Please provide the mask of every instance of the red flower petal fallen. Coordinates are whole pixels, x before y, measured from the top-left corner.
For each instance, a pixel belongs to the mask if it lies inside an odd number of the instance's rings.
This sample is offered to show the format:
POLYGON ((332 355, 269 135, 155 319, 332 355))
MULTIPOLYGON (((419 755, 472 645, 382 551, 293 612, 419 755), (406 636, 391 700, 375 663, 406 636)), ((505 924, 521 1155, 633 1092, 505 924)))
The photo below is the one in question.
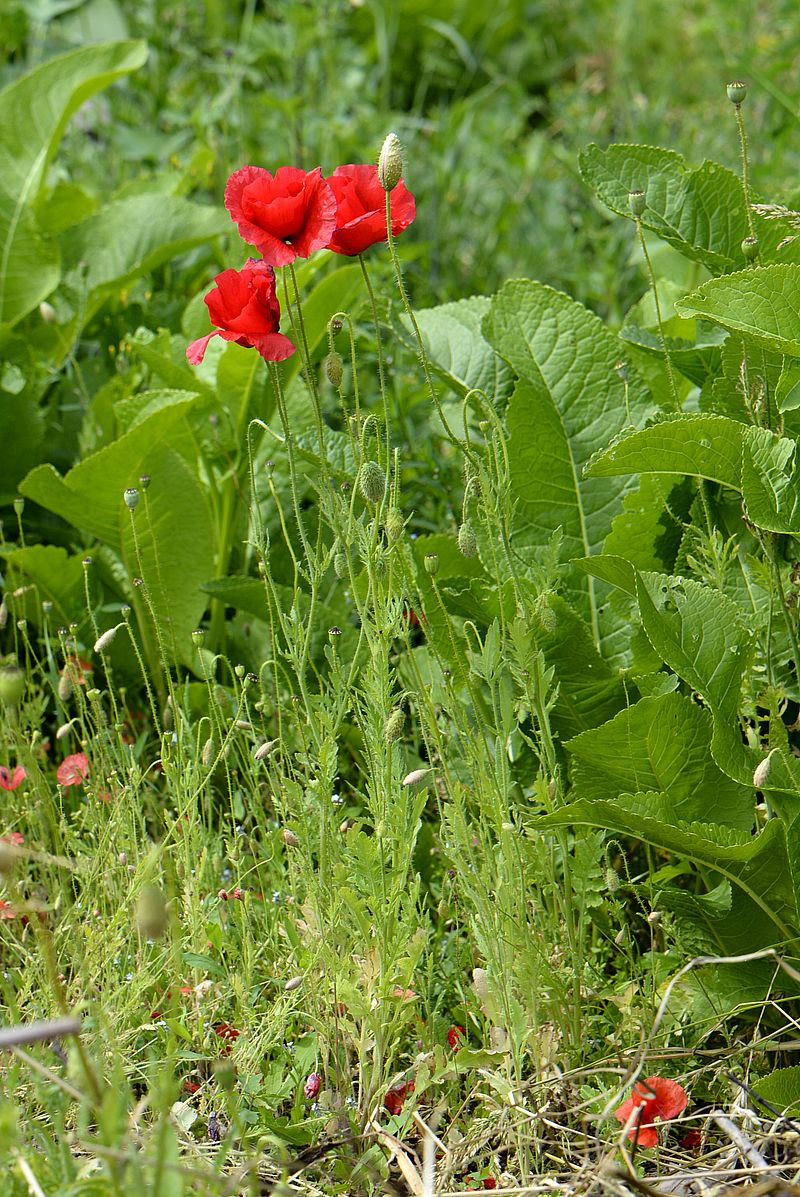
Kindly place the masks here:
POLYGON ((679 1115, 686 1107, 688 1100, 686 1092, 678 1082, 660 1077, 649 1077, 637 1082, 633 1087, 632 1094, 614 1113, 619 1122, 624 1125, 634 1110, 641 1110, 628 1131, 628 1139, 636 1139, 640 1147, 652 1147, 658 1143, 658 1131, 654 1121, 668 1121, 679 1115))
POLYGON ((227 269, 215 277, 215 287, 204 297, 211 321, 218 328, 187 346, 186 355, 191 364, 197 364, 203 360, 209 341, 215 336, 258 351, 266 361, 283 361, 296 351, 291 340, 279 332, 280 308, 276 293, 274 269, 264 262, 249 259, 240 271, 227 269))
POLYGON ((225 205, 245 241, 257 247, 265 262, 273 266, 281 266, 293 262, 297 256, 306 257, 326 245, 336 226, 336 201, 329 183, 322 177, 321 168, 306 172, 299 168, 290 166, 280 167, 273 175, 265 169, 248 165, 230 175, 225 192, 225 205))
POLYGON ((89 772, 89 764, 88 757, 83 753, 67 755, 57 769, 57 779, 60 784, 65 787, 82 784, 89 772))
POLYGON ((26 777, 26 771, 23 766, 19 765, 14 768, 13 773, 7 766, 0 766, 0 787, 4 790, 11 791, 16 789, 26 777))
POLYGON ((0 841, 8 844, 12 846, 22 846, 24 843, 24 836, 18 832, 12 832, 0 837, 0 841))
POLYGON ((12 920, 16 918, 16 911, 12 904, 4 900, 0 899, 0 921, 5 920, 12 920))
MULTIPOLYGON (((386 215, 386 194, 378 178, 377 166, 368 164, 350 164, 337 167, 328 181, 336 200, 336 226, 327 246, 336 253, 354 257, 373 244, 387 240, 386 215)), ((390 193, 392 234, 396 236, 414 220, 416 213, 415 200, 401 179, 390 193)))

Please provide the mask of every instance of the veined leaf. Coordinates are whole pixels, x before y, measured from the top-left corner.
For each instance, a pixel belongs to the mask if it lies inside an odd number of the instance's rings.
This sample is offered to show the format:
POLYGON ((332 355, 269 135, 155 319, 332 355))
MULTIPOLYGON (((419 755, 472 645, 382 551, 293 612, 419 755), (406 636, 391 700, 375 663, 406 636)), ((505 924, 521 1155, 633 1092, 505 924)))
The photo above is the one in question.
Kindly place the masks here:
POLYGON ((788 356, 800 357, 800 264, 781 263, 752 268, 710 280, 678 302, 676 306, 681 315, 702 317, 737 331, 758 337, 788 356))
MULTIPOLYGON (((480 390, 495 404, 507 398, 513 386, 513 377, 505 362, 485 339, 482 330, 483 319, 491 307, 491 299, 484 296, 471 296, 462 300, 415 312, 423 342, 436 370, 454 391, 463 396, 472 389, 480 390)), ((405 340, 416 349, 416 341, 412 335, 408 318, 404 316, 401 320, 405 340)))
POLYGON ((691 475, 716 481, 737 489, 741 488, 742 442, 746 429, 744 425, 723 416, 705 415, 682 415, 661 421, 646 428, 623 436, 610 447, 601 451, 588 462, 584 471, 586 477, 607 477, 619 474, 644 473, 691 475))

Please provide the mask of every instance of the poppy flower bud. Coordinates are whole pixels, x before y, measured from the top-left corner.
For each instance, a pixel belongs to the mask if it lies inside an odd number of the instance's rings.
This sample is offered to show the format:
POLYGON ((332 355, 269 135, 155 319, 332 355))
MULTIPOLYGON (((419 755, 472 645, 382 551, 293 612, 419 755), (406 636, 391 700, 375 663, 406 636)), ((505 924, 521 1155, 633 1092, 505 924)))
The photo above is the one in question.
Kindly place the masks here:
POLYGON ((213 737, 209 737, 204 744, 201 757, 202 763, 205 768, 210 768, 216 754, 216 746, 213 737))
POLYGON ((341 551, 336 553, 333 560, 334 572, 337 578, 341 579, 345 577, 347 573, 347 557, 345 553, 341 551))
POLYGON ((392 507, 386 514, 384 525, 389 544, 395 544, 403 534, 405 523, 402 513, 398 508, 392 507))
POLYGON ((460 527, 458 533, 458 546, 462 555, 469 558, 475 555, 478 547, 476 534, 473 526, 468 519, 460 527))
POLYGON ((425 780, 431 771, 429 768, 413 770, 403 778, 402 785, 407 787, 416 786, 425 780))
POLYGON ((9 665, 0 668, 0 703, 6 706, 13 707, 17 706, 25 688, 25 675, 23 670, 16 665, 9 665))
POLYGON ((359 476, 359 487, 365 499, 375 504, 379 503, 383 498, 386 487, 386 479, 383 471, 376 461, 365 461, 361 468, 359 476))
POLYGON ((328 380, 334 388, 338 389, 341 383, 343 375, 343 359, 337 351, 333 351, 325 357, 323 365, 328 380))
POLYGON ((629 207, 632 215, 636 218, 640 217, 644 212, 646 205, 646 198, 644 190, 636 189, 629 192, 629 207))
POLYGON ((153 884, 147 884, 142 890, 136 902, 134 917, 136 928, 143 937, 153 940, 161 937, 167 928, 169 921, 169 915, 166 902, 163 893, 159 887, 153 884))
POLYGON ((125 625, 120 623, 106 630, 96 641, 94 645, 94 651, 101 654, 113 641, 119 628, 125 625))
POLYGON ((337 316, 333 316, 329 322, 328 327, 332 335, 335 336, 340 332, 343 326, 343 321, 337 316))
POLYGON ((280 742, 276 739, 272 739, 260 745, 256 750, 254 754, 254 760, 259 761, 264 760, 275 747, 280 742))
POLYGON ((399 182, 403 172, 403 163, 402 148, 398 138, 394 133, 389 133, 385 139, 379 155, 378 166, 378 180, 385 191, 390 192, 399 182))
POLYGON ((384 730, 384 739, 389 746, 401 737, 405 721, 405 713, 399 708, 395 708, 385 721, 384 730))
POLYGON ((439 558, 437 554, 427 554, 424 559, 424 566, 427 573, 434 578, 437 573, 439 566, 439 558))
POLYGON ((55 309, 48 301, 42 301, 38 308, 40 316, 45 323, 52 324, 56 322, 57 316, 55 309))
POLYGON ((125 488, 124 495, 124 500, 127 507, 133 512, 138 504, 140 495, 138 488, 133 487, 125 488))
POLYGON ((751 261, 755 259, 759 252, 759 242, 757 237, 753 236, 748 236, 742 241, 741 245, 742 253, 747 261, 751 261))
POLYGON ((58 697, 63 702, 67 702, 71 696, 73 691, 73 682, 68 670, 65 670, 61 675, 58 686, 58 697))
POLYGON ((614 363, 614 369, 623 382, 627 382, 629 377, 629 370, 627 362, 623 359, 620 359, 614 363))
POLYGON ((287 847, 298 847, 300 844, 300 840, 296 833, 289 828, 284 828, 282 831, 282 838, 287 847))
POLYGON ((302 984, 303 980, 303 976, 294 976, 285 983, 284 988, 286 992, 291 992, 299 988, 302 984))
POLYGON ((728 83, 726 88, 728 100, 735 105, 740 106, 746 98, 748 90, 747 84, 739 79, 728 83))
POLYGON ((753 776, 753 787, 760 790, 767 782, 771 769, 771 760, 776 750, 774 748, 758 765, 755 770, 753 776))

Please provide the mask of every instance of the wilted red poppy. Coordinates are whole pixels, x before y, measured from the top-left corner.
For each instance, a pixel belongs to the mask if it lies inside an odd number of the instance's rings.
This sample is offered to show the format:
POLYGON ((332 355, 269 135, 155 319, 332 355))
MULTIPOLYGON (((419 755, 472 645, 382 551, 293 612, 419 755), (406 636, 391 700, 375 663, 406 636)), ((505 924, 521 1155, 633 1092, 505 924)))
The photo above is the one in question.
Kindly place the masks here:
POLYGON ((636 1140, 641 1147, 652 1147, 658 1143, 658 1132, 655 1121, 668 1121, 678 1116, 686 1107, 688 1100, 686 1092, 678 1082, 660 1077, 649 1077, 639 1081, 634 1085, 631 1096, 614 1112, 616 1117, 622 1124, 626 1123, 634 1110, 641 1110, 628 1131, 628 1138, 636 1140))
POLYGON ((415 1082, 411 1080, 406 1082, 402 1082, 392 1087, 386 1092, 383 1104, 389 1113, 395 1115, 399 1114, 403 1108, 406 1096, 415 1090, 415 1082))
POLYGON ((679 1141, 679 1145, 684 1148, 690 1150, 698 1150, 702 1145, 702 1131, 698 1128, 691 1128, 683 1135, 679 1141))
POLYGON ((451 1025, 447 1032, 447 1042, 452 1049, 455 1049, 463 1043, 465 1038, 465 1027, 458 1025, 451 1025))
POLYGON ((233 1041, 239 1037, 240 1031, 226 1021, 218 1024, 214 1025, 213 1030, 220 1037, 229 1041, 233 1041))
POLYGON ((315 1098, 318 1094, 320 1090, 322 1081, 321 1075, 313 1071, 307 1078, 304 1087, 304 1096, 309 1099, 315 1098))
POLYGON ((0 921, 5 920, 12 920, 16 918, 16 911, 12 904, 4 900, 0 899, 0 921))
POLYGON ((23 766, 17 765, 12 772, 7 766, 0 766, 0 788, 7 791, 11 791, 17 788, 26 777, 26 771, 23 766))
POLYGON ((280 167, 273 175, 265 169, 248 165, 234 172, 229 178, 225 193, 225 205, 244 240, 258 249, 265 262, 273 266, 281 266, 291 263, 297 257, 306 257, 326 245, 336 225, 336 202, 331 188, 318 168, 308 172, 293 166, 280 167))
POLYGON ((82 753, 67 755, 57 769, 57 779, 60 785, 65 787, 78 785, 82 784, 89 772, 89 762, 86 754, 82 753))
MULTIPOLYGON (((337 167, 328 181, 336 200, 336 225, 327 247, 337 253, 349 256, 356 256, 373 244, 387 240, 386 211, 386 194, 378 178, 377 166, 368 164, 350 164, 337 167)), ((416 211, 414 198, 401 179, 390 193, 392 235, 396 236, 414 220, 416 211)))
POLYGON ((191 364, 202 362, 209 340, 215 336, 257 350, 266 361, 283 361, 296 351, 291 340, 279 332, 280 308, 276 294, 274 270, 265 262, 249 259, 240 271, 228 269, 215 277, 216 285, 204 298, 212 323, 218 326, 214 331, 193 342, 187 347, 186 356, 191 364))

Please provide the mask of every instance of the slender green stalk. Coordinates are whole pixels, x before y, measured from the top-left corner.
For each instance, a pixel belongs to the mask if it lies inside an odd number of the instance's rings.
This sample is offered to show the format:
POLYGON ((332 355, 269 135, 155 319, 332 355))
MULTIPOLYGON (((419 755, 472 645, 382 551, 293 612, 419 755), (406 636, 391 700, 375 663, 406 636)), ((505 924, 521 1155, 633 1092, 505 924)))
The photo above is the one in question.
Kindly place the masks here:
POLYGON ((379 387, 383 410, 386 457, 387 465, 391 457, 390 438, 391 434, 389 412, 381 329, 376 301, 363 253, 358 255, 359 263, 369 299, 375 332, 379 387))
POLYGON ((646 263, 654 297, 658 329, 675 410, 681 412, 682 406, 678 392, 676 379, 664 329, 656 277, 645 239, 640 217, 634 216, 635 224, 641 247, 646 263))

